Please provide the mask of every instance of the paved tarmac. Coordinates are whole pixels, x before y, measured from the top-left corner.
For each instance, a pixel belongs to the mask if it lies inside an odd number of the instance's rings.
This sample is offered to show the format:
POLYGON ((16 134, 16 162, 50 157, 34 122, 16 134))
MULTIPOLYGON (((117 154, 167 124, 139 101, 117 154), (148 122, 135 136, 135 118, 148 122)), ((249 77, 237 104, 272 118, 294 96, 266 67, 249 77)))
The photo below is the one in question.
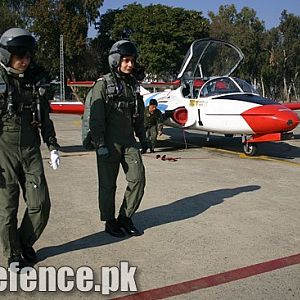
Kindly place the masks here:
MULTIPOLYGON (((35 266, 70 266, 75 269, 83 265, 92 267, 96 275, 102 266, 118 266, 121 261, 128 261, 131 266, 137 266, 136 281, 139 294, 125 299, 162 299, 169 296, 173 299, 300 299, 300 203, 299 199, 300 159, 300 127, 295 130, 295 140, 260 144, 258 156, 248 158, 243 154, 240 138, 212 137, 208 144, 204 133, 166 128, 157 149, 156 153, 143 155, 146 171, 147 185, 141 206, 134 217, 134 222, 145 233, 139 237, 116 239, 104 233, 104 225, 99 218, 97 196, 98 192, 95 153, 83 151, 81 145, 80 117, 68 115, 52 115, 61 147, 61 166, 55 171, 48 167, 48 150, 42 145, 42 151, 52 203, 51 216, 47 227, 35 247, 38 251, 39 263, 35 266), (165 160, 160 159, 165 155, 165 160)), ((73 291, 69 293, 58 292, 52 293, 32 292, 6 293, 2 295, 7 299, 109 299, 133 294, 124 292, 116 292, 107 297, 95 292, 73 291)), ((117 210, 120 204, 126 185, 124 174, 120 169, 117 193, 117 210)), ((20 217, 25 206, 20 204, 20 217)), ((2 253, 0 258, 3 263, 2 253)))

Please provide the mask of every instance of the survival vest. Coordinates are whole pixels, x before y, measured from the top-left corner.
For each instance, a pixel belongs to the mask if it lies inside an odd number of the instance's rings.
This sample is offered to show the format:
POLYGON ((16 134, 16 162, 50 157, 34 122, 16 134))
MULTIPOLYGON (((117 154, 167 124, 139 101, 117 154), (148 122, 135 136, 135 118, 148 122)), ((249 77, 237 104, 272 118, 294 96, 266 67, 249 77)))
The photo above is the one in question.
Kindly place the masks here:
MULTIPOLYGON (((25 82, 19 83, 23 89, 28 91, 32 94, 32 98, 30 102, 26 104, 22 102, 16 102, 13 98, 13 92, 19 88, 14 86, 4 70, 0 66, 0 116, 6 114, 10 116, 21 113, 25 109, 30 109, 33 113, 33 117, 35 120, 34 122, 36 126, 41 120, 40 111, 40 103, 38 94, 37 85, 33 83, 25 82)), ((43 81, 41 81, 37 84, 39 84, 43 81)))
MULTIPOLYGON (((106 84, 106 102, 110 104, 110 106, 116 109, 121 108, 119 109, 126 108, 135 108, 137 113, 137 92, 139 92, 138 85, 134 92, 135 97, 135 101, 131 103, 129 102, 122 101, 121 91, 111 73, 104 75, 97 80, 104 80, 106 84)), ((93 86, 89 91, 85 99, 85 104, 84 113, 82 117, 82 141, 83 147, 87 150, 92 150, 96 148, 92 140, 91 136, 89 123, 90 119, 90 110, 91 106, 93 86)))

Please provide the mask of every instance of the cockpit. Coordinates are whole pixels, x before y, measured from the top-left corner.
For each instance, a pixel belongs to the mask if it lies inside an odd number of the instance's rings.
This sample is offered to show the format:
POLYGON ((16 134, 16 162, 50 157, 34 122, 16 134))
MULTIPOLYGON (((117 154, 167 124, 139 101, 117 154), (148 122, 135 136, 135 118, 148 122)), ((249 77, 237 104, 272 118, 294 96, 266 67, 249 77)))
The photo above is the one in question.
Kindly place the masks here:
POLYGON ((215 39, 205 38, 193 42, 188 51, 183 61, 178 77, 181 82, 181 92, 183 97, 188 98, 195 98, 208 97, 225 94, 240 93, 258 94, 254 87, 246 81, 235 77, 230 77, 240 64, 244 57, 242 51, 236 46, 230 43, 215 39))
POLYGON ((247 93, 258 94, 258 93, 254 87, 246 81, 239 78, 227 77, 219 77, 210 80, 204 84, 200 90, 199 98, 200 97, 208 97, 218 95, 234 93, 247 93))

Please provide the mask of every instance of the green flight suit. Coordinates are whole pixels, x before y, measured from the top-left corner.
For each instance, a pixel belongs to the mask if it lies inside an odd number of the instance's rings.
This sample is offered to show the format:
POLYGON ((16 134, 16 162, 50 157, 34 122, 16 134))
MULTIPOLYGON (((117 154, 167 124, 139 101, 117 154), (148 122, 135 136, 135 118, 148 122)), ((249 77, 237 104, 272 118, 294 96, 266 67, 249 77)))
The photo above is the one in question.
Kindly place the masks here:
MULTIPOLYGON (((36 111, 36 106, 34 105, 33 86, 27 77, 20 78, 10 75, 0 66, 0 234, 4 256, 9 257, 20 254, 22 245, 31 247, 37 239, 38 239, 46 225, 49 217, 50 205, 49 193, 44 173, 43 164, 40 148, 41 141, 38 127, 32 125, 33 115, 36 111), (17 215, 19 203, 20 186, 26 203, 26 210, 19 228, 18 227, 17 215), (11 108, 8 107, 12 104, 11 108)), ((55 136, 53 124, 49 117, 49 105, 47 99, 41 100, 41 132, 44 142, 46 142, 50 150, 57 149, 58 145, 55 136)))
POLYGON ((137 83, 133 76, 127 75, 121 77, 117 73, 110 76, 111 82, 100 78, 93 87, 90 117, 90 130, 92 139, 97 147, 105 145, 109 152, 109 156, 100 156, 96 150, 97 160, 99 191, 99 200, 100 218, 104 221, 109 221, 115 219, 115 203, 116 183, 120 165, 122 166, 128 184, 119 213, 121 215, 130 218, 138 208, 143 197, 145 184, 145 171, 138 145, 134 135, 136 135, 142 144, 146 143, 144 124, 144 106, 142 98, 135 90, 137 87, 137 83), (108 97, 108 88, 115 88, 118 94, 112 97, 108 97))
POLYGON ((149 146, 151 150, 155 150, 154 149, 156 145, 158 132, 161 132, 163 127, 163 118, 162 114, 160 110, 156 108, 151 114, 149 111, 149 107, 148 105, 145 109, 144 118, 144 124, 148 141, 149 146))

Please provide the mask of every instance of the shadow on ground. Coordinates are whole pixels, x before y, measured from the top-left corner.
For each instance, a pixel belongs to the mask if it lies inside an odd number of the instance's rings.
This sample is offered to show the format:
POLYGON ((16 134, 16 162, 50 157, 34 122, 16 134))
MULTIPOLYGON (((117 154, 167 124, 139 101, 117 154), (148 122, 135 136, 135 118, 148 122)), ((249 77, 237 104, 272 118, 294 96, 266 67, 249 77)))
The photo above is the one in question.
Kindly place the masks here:
MULTIPOLYGON (((199 148, 205 147, 214 149, 214 148, 232 151, 239 153, 243 153, 243 146, 241 137, 227 137, 220 135, 211 134, 209 141, 206 141, 206 133, 200 132, 191 132, 177 128, 164 128, 164 140, 158 140, 156 152, 170 152, 182 149, 199 148)), ((289 144, 286 142, 282 141, 280 142, 266 142, 258 144, 257 156, 262 155, 278 158, 287 159, 300 158, 300 148, 289 144)), ((94 152, 85 150, 82 145, 72 145, 68 146, 62 146, 59 150, 63 153, 87 153, 94 152)), ((300 140, 300 135, 294 135, 294 140, 300 140)))
MULTIPOLYGON (((160 151, 171 151, 188 148, 200 148, 204 147, 209 148, 214 148, 232 151, 239 153, 244 153, 243 149, 242 138, 240 137, 227 137, 220 135, 210 134, 210 141, 206 141, 206 133, 199 131, 191 131, 191 132, 177 128, 165 128, 164 133, 168 137, 164 140, 160 140, 158 143, 158 147, 160 151)), ((300 158, 300 148, 289 144, 283 140, 279 142, 267 142, 259 143, 256 156, 263 155, 275 158, 289 159, 300 158)), ((295 134, 293 140, 300 140, 300 134, 295 134)))
POLYGON ((91 152, 93 151, 88 151, 85 149, 84 149, 82 145, 72 145, 70 146, 64 146, 60 147, 60 151, 64 153, 68 153, 81 152, 91 152))
MULTIPOLYGON (((150 208, 136 213, 134 217, 134 221, 139 228, 143 231, 154 227, 195 217, 199 215, 211 207, 222 203, 227 199, 231 199, 235 196, 247 192, 253 192, 261 188, 259 185, 249 185, 235 188, 221 189, 199 194, 181 199, 171 203, 162 206, 150 208)), ((97 247, 121 241, 130 237, 126 237, 121 239, 112 237, 103 231, 102 231, 56 246, 51 246, 40 249, 37 253, 39 261, 43 261, 47 258, 59 255, 65 253, 90 248, 97 247)))

